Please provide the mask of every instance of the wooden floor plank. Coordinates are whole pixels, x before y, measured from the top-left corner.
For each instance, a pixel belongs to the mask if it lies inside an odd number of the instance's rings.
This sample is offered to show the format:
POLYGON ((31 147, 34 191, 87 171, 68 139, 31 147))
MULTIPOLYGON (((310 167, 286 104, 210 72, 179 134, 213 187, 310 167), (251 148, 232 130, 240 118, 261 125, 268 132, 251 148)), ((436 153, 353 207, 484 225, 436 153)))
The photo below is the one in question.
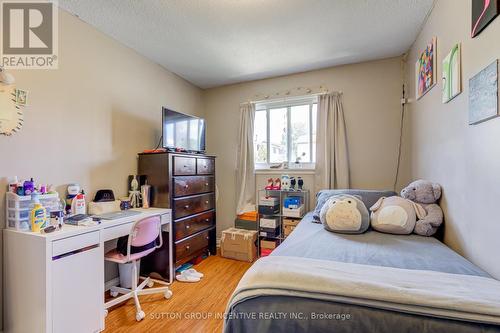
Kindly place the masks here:
POLYGON ((205 277, 199 283, 186 283, 176 282, 172 285, 173 297, 169 300, 164 299, 162 294, 140 296, 141 306, 146 315, 145 319, 140 322, 135 321, 135 307, 132 299, 110 310, 106 320, 106 328, 105 333, 123 332, 132 333, 145 332, 149 333, 162 332, 221 332, 223 322, 221 318, 228 300, 240 279, 252 263, 243 262, 224 258, 218 256, 211 256, 195 267, 200 272, 204 273, 205 277))

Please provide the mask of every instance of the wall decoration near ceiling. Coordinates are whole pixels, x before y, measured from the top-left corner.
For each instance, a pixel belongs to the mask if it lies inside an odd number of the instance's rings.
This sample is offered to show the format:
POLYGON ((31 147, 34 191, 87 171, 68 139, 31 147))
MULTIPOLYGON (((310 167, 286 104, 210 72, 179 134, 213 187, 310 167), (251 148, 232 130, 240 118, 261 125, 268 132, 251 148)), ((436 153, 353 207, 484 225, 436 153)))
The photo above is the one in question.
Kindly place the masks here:
POLYGON ((477 124, 498 116, 498 60, 495 61, 470 79, 469 82, 469 125, 477 124))
POLYGON ((500 0, 472 0, 472 14, 471 37, 475 37, 480 34, 495 17, 499 14, 500 0))
POLYGON ((416 73, 416 98, 419 99, 425 94, 435 85, 437 80, 436 63, 436 53, 437 39, 435 36, 432 40, 420 54, 415 65, 416 73))
POLYGON ((458 42, 451 50, 448 54, 443 60, 442 65, 442 102, 446 103, 458 95, 462 92, 461 71, 461 46, 458 42))

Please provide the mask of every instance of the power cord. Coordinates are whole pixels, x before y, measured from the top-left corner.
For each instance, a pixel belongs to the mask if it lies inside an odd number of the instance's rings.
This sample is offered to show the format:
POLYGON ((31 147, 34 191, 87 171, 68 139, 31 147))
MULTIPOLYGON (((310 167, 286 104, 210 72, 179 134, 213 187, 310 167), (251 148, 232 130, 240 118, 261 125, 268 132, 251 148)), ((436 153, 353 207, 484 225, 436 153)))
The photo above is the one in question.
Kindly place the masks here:
POLYGON ((399 177, 399 171, 401 162, 402 148, 403 131, 404 125, 405 106, 406 102, 405 91, 405 86, 403 83, 402 90, 401 109, 400 130, 399 142, 398 151, 397 164, 395 178, 393 186, 394 191, 396 191, 398 179, 399 177))
POLYGON ((163 138, 163 134, 160 138, 156 147, 154 150, 157 150, 160 146, 163 138))

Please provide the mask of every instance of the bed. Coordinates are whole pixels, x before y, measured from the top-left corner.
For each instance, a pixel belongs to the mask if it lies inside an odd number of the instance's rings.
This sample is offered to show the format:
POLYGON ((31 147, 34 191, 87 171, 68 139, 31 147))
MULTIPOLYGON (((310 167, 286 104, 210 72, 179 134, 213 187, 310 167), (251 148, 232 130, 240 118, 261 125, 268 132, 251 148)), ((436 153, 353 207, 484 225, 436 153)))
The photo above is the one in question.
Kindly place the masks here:
MULTIPOLYGON (((227 307, 224 332, 459 332, 500 332, 500 283, 492 278, 485 272, 453 251, 435 238, 415 235, 392 235, 371 231, 358 235, 346 235, 326 231, 321 224, 313 223, 313 213, 308 213, 290 236, 267 258, 259 259, 242 278, 227 307)), ((369 192, 367 206, 383 193, 369 192)))

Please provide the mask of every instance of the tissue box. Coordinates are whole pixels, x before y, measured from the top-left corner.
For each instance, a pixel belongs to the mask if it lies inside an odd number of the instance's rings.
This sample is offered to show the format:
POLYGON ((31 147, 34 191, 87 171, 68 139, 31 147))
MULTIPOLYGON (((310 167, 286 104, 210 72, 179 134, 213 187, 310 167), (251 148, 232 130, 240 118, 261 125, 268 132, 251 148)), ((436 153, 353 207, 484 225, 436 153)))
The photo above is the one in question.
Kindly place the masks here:
POLYGON ((288 219, 283 219, 283 223, 284 235, 286 237, 293 231, 300 222, 300 220, 288 219))

